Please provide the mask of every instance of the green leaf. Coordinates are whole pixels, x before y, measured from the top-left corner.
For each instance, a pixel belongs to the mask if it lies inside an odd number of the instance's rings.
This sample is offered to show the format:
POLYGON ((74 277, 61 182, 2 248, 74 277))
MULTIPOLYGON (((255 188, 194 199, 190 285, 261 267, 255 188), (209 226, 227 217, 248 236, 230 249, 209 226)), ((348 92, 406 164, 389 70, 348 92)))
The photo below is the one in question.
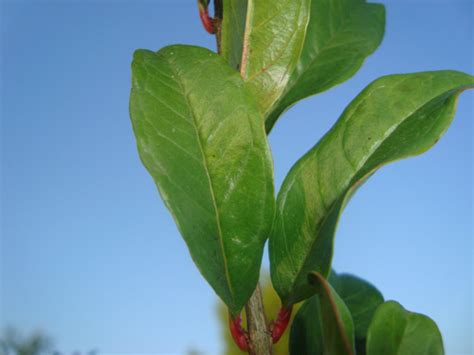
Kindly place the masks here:
POLYGON ((290 353, 300 355, 320 355, 318 354, 345 355, 354 354, 354 327, 351 315, 345 303, 322 275, 318 273, 310 273, 309 280, 318 294, 305 302, 296 315, 292 325, 290 337, 290 353))
POLYGON ((385 11, 383 5, 367 3, 363 0, 313 0, 311 4, 310 20, 307 30, 302 54, 280 99, 273 107, 266 120, 267 133, 271 130, 280 115, 287 109, 298 101, 312 95, 320 93, 347 80, 355 74, 362 65, 366 57, 373 53, 380 44, 383 38, 385 23, 385 11))
MULTIPOLYGON (((356 350, 357 354, 365 354, 365 348, 367 332, 369 325, 378 306, 384 302, 382 294, 372 285, 366 281, 352 275, 346 274, 339 274, 332 270, 328 280, 334 290, 347 307, 352 317, 354 325, 354 330, 356 350)), ((324 354, 323 342, 324 342, 321 326, 321 316, 318 296, 313 296, 305 302, 296 315, 292 325, 290 349, 292 354, 324 354)))
POLYGON ((248 6, 241 67, 241 73, 249 88, 256 99, 261 113, 265 115, 280 96, 285 87, 301 53, 310 10, 310 0, 248 0, 248 6))
POLYGON ((225 0, 223 3, 223 18, 221 28, 221 55, 225 57, 231 66, 240 71, 240 64, 242 56, 243 42, 246 21, 247 5, 248 0, 225 0))
POLYGON ((322 329, 321 318, 320 304, 318 296, 313 296, 304 302, 303 304, 296 314, 291 325, 289 350, 291 355, 320 355, 324 354, 323 340, 324 341, 322 329))
POLYGON ((367 355, 396 355, 400 354, 407 355, 439 355, 444 354, 443 342, 441 334, 437 326, 433 320, 424 315, 407 311, 398 303, 394 301, 388 301, 380 306, 377 310, 368 331, 367 346, 367 355))
POLYGON ((347 306, 351 314, 355 328, 355 335, 357 354, 364 354, 368 328, 375 312, 378 306, 384 302, 382 294, 370 283, 356 276, 348 274, 339 274, 332 270, 330 274, 329 281, 331 285, 347 306))
POLYGON ((167 207, 171 212, 187 244, 193 259, 203 275, 234 314, 239 312, 252 293, 257 283, 264 243, 268 235, 274 213, 274 197, 272 161, 261 117, 253 100, 239 74, 230 67, 223 58, 203 48, 188 46, 170 46, 155 53, 144 50, 136 50, 132 66, 133 78, 130 107, 132 122, 141 159, 153 178, 167 207))
POLYGON ((334 236, 339 216, 348 199, 358 186, 383 165, 393 161, 423 153, 436 143, 448 128, 454 116, 457 98, 460 92, 474 85, 474 77, 456 71, 439 71, 381 77, 369 85, 347 108, 337 122, 321 141, 298 161, 287 176, 278 195, 276 217, 269 243, 272 281, 284 305, 293 304, 311 296, 312 292, 306 281, 306 275, 313 270, 327 276, 330 270, 334 236))

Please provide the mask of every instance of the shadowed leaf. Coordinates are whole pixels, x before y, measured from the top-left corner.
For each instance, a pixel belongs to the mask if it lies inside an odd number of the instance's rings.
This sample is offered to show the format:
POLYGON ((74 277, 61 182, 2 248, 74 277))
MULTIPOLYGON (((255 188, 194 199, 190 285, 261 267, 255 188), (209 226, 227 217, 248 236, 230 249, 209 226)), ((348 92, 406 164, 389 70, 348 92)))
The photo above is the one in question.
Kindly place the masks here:
POLYGON ((235 69, 240 70, 240 64, 242 57, 243 41, 245 29, 247 8, 247 0, 225 0, 223 3, 223 14, 221 44, 221 55, 225 57, 230 65, 235 69))
POLYGON ((291 329, 290 340, 290 353, 293 355, 321 355, 325 354, 338 355, 349 355, 354 354, 354 326, 350 312, 344 302, 326 279, 324 279, 320 273, 310 273, 309 280, 317 294, 305 302, 296 315, 291 329))
POLYGON ((373 316, 378 306, 384 302, 382 294, 372 284, 356 276, 344 273, 339 274, 332 270, 329 279, 331 285, 347 306, 351 314, 355 328, 355 335, 357 354, 364 354, 366 341, 367 331, 373 316))

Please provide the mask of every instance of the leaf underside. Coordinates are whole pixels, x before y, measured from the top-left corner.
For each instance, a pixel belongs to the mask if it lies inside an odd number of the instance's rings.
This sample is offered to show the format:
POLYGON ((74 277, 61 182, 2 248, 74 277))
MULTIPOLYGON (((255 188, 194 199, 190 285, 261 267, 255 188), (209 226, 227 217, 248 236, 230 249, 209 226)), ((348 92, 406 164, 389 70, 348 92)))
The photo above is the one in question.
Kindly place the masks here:
POLYGON ((279 97, 284 89, 297 62, 303 46, 304 38, 309 18, 310 6, 310 0, 285 0, 279 1, 257 0, 248 0, 248 4, 241 65, 241 73, 249 89, 256 99, 260 111, 264 116, 279 97))
POLYGON ((423 153, 435 144, 448 128, 454 116, 457 98, 460 92, 474 85, 473 77, 463 73, 452 71, 439 71, 381 77, 371 84, 354 99, 337 122, 321 141, 298 161, 287 176, 278 195, 276 217, 269 243, 272 281, 284 304, 293 304, 311 296, 313 291, 306 282, 306 275, 313 270, 327 277, 330 269, 335 231, 340 214, 352 193, 362 183, 381 166, 390 162, 423 153))
POLYGON ((359 70, 367 56, 373 53, 380 44, 384 36, 385 20, 385 10, 383 5, 368 3, 363 0, 311 0, 310 18, 301 55, 279 100, 273 104, 266 118, 266 128, 269 133, 280 115, 299 100, 322 92, 349 79, 359 70))

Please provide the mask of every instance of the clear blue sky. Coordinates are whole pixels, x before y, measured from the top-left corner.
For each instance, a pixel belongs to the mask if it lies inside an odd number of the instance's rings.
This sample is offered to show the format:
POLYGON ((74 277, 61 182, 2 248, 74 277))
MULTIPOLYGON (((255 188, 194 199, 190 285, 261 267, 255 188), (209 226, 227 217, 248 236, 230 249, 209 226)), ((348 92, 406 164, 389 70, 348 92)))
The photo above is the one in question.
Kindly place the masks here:
MULTIPOLYGON (((171 218, 160 199, 151 179, 139 161, 128 115, 131 58, 134 48, 158 49, 170 43, 188 43, 214 48, 214 41, 200 26, 194 0, 62 1, 3 1, 1 5, 2 162, 1 279, 0 326, 12 325, 26 332, 40 327, 53 336, 60 351, 99 349, 104 352, 182 354, 191 346, 211 354, 219 354, 220 345, 218 324, 215 315, 216 297, 195 268, 171 218)), ((398 299, 406 308, 430 315, 441 327, 448 354, 472 354, 473 219, 473 92, 463 93, 455 121, 440 143, 425 155, 386 166, 363 186, 347 207, 338 229, 334 265, 337 271, 350 271, 375 283, 388 299, 398 299)), ((372 80, 384 74, 440 69, 455 69, 473 73, 473 2, 452 0, 411 1, 385 0, 388 15, 385 41, 355 77, 337 88, 298 104, 282 118, 270 136, 278 187, 292 164, 327 131, 353 97, 372 80)))

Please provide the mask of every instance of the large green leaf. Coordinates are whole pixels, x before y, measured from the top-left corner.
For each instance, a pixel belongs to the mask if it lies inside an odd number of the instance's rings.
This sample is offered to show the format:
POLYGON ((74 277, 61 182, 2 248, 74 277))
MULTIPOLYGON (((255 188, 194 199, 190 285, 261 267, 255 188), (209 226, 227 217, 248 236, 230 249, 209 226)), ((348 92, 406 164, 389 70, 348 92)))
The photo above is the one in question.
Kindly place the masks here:
POLYGON ((424 315, 407 311, 398 303, 394 301, 388 301, 380 306, 377 310, 368 331, 367 346, 367 355, 377 355, 381 354, 388 355, 440 355, 444 354, 444 350, 442 337, 438 328, 434 321, 428 317, 424 315))
POLYGON ((257 283, 264 243, 268 235, 274 214, 274 194, 271 157, 261 117, 255 104, 239 74, 226 63, 225 59, 203 48, 187 46, 170 46, 155 53, 144 50, 136 51, 132 65, 133 79, 130 108, 133 126, 141 159, 155 181, 165 203, 171 212, 190 250, 192 257, 203 275, 234 314, 239 312, 252 293, 257 283))
POLYGON ((223 3, 223 17, 221 29, 221 55, 225 57, 231 66, 236 69, 240 70, 240 64, 242 56, 243 42, 245 28, 247 8, 247 0, 225 0, 223 3))
POLYGON ((348 308, 342 299, 320 273, 310 273, 309 280, 315 289, 317 294, 305 302, 296 315, 292 325, 290 337, 290 353, 296 355, 321 355, 325 354, 338 355, 347 355, 354 354, 354 327, 352 318, 348 308))
POLYGON ((334 126, 321 141, 298 161, 287 176, 278 195, 276 216, 270 241, 271 272, 273 284, 284 304, 292 304, 312 296, 312 291, 306 281, 306 275, 313 270, 327 276, 330 270, 335 230, 339 216, 348 198, 365 179, 383 165, 396 160, 423 153, 436 143, 448 128, 454 116, 457 98, 460 92, 474 85, 474 77, 456 71, 439 71, 381 77, 369 85, 348 107, 334 126))
POLYGON ((248 0, 248 7, 241 65, 241 73, 257 101, 261 113, 265 114, 280 96, 286 85, 292 72, 296 65, 302 49, 310 10, 310 0, 248 0))
POLYGON ((281 98, 274 105, 266 120, 266 127, 268 133, 278 118, 285 110, 298 101, 309 96, 325 91, 336 85, 345 81, 354 75, 362 65, 366 57, 373 53, 380 44, 383 38, 385 23, 385 11, 383 5, 367 3, 363 0, 312 0, 310 18, 302 53, 295 70, 292 74, 281 98))
POLYGON ((375 312, 378 306, 384 302, 383 295, 370 283, 356 276, 348 274, 339 274, 332 270, 330 274, 329 280, 334 289, 348 307, 354 322, 355 330, 355 338, 357 354, 360 355, 365 353, 365 347, 368 328, 375 312))

